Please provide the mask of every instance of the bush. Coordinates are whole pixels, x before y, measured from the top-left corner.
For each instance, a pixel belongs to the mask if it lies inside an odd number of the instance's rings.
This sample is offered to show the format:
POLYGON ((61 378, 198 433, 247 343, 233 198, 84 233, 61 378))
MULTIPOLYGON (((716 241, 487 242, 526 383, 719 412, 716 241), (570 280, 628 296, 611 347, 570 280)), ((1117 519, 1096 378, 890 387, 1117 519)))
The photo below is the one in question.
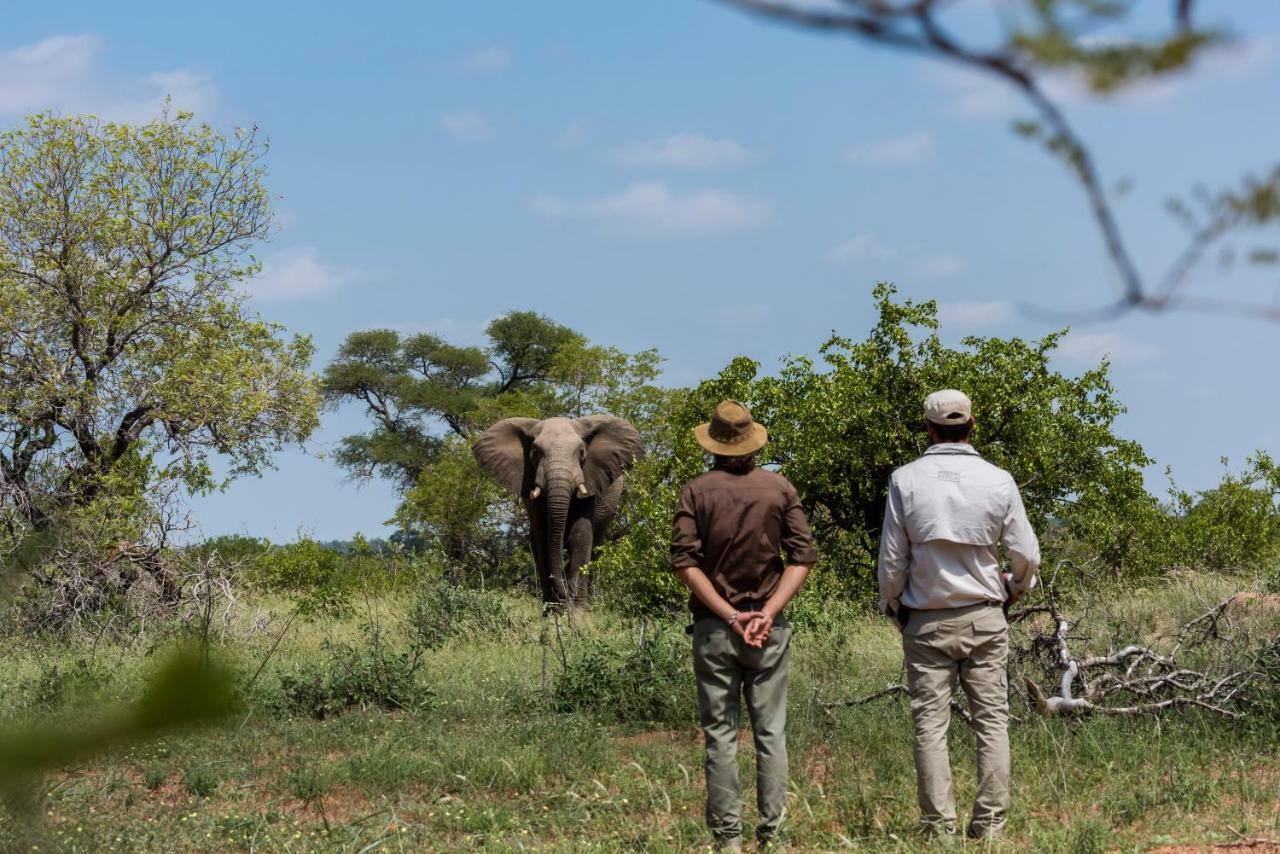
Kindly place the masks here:
POLYGON ((1280 507, 1276 504, 1280 491, 1280 467, 1263 451, 1246 460, 1246 467, 1238 473, 1227 470, 1218 486, 1195 494, 1174 490, 1174 511, 1178 516, 1173 538, 1185 554, 1185 562, 1197 567, 1215 570, 1250 570, 1268 569, 1280 552, 1280 507))
POLYGON ((205 763, 193 763, 184 770, 183 777, 184 787, 189 794, 197 797, 204 798, 213 794, 219 785, 219 781, 212 767, 205 763))
POLYGON ((861 616, 872 613, 871 609, 861 604, 862 599, 849 590, 841 577, 836 573, 820 567, 811 573, 805 585, 784 611, 786 619, 793 630, 809 633, 828 633, 847 628, 861 616))
POLYGON ((149 791, 154 791, 160 788, 164 783, 168 776, 168 768, 158 765, 148 765, 143 772, 143 785, 149 791))
POLYGON ((595 640, 585 642, 555 680, 552 697, 553 707, 560 712, 586 712, 604 720, 621 723, 658 723, 684 725, 696 721, 695 685, 688 646, 677 629, 659 629, 651 633, 644 632, 636 644, 620 648, 595 640))
POLYGON ((490 636, 507 632, 515 627, 516 621, 508 601, 499 595, 453 585, 439 580, 422 585, 410 609, 406 619, 413 642, 423 649, 437 649, 453 638, 465 637, 490 636))
POLYGON ((87 659, 78 659, 72 666, 60 666, 56 663, 40 665, 41 673, 27 684, 26 689, 30 696, 32 705, 45 708, 58 707, 72 700, 84 699, 95 693, 109 681, 109 675, 87 659))
POLYGON ((833 335, 821 348, 821 358, 787 357, 777 374, 767 375, 752 361, 742 356, 677 400, 656 437, 645 437, 659 448, 628 477, 629 502, 623 513, 625 537, 605 547, 595 565, 605 586, 613 583, 633 601, 617 603, 632 612, 667 604, 680 593, 664 579, 674 506, 680 486, 705 469, 705 456, 691 432, 725 396, 744 402, 770 431, 771 440, 761 453, 761 464, 776 464, 801 495, 827 566, 842 577, 842 589, 868 603, 875 601, 876 545, 891 471, 919 456, 927 446, 920 414, 921 401, 936 388, 963 388, 973 398, 979 426, 974 443, 985 457, 1014 474, 1033 522, 1041 529, 1051 516, 1074 522, 1076 505, 1103 504, 1119 517, 1125 515, 1124 500, 1141 493, 1142 470, 1150 461, 1137 443, 1118 437, 1113 427, 1123 408, 1115 396, 1105 362, 1075 378, 1052 370, 1053 353, 1065 333, 1052 333, 1037 341, 970 337, 958 347, 945 346, 937 333, 937 305, 933 302, 896 301, 894 288, 882 284, 873 292, 880 318, 861 341, 833 335))
POLYGON ((416 652, 395 653, 375 642, 358 647, 349 644, 326 642, 323 646, 324 657, 319 660, 311 660, 279 674, 277 693, 267 701, 278 712, 290 715, 303 715, 322 720, 352 708, 409 709, 421 707, 429 701, 431 692, 416 679, 420 658, 416 652))

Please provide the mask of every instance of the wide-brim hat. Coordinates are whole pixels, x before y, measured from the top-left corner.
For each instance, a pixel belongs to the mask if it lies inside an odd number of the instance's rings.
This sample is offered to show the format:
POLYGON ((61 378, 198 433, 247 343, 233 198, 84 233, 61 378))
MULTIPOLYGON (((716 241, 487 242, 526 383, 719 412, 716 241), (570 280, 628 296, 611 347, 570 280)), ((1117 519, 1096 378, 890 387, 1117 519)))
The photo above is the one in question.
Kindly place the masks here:
POLYGON ((739 402, 732 400, 725 400, 716 406, 710 421, 696 426, 693 431, 700 446, 710 453, 720 456, 745 456, 760 450, 768 440, 768 432, 763 426, 755 422, 749 410, 739 402))

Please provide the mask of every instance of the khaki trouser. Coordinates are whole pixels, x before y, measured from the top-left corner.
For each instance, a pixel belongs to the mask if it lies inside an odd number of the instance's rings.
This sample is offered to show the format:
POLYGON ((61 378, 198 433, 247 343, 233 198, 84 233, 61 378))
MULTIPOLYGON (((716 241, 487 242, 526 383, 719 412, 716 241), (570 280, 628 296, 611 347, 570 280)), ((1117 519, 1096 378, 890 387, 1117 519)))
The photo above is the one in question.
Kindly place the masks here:
POLYGON ((947 741, 953 691, 957 677, 967 697, 977 746, 977 790, 969 832, 975 836, 1000 832, 1006 820, 1010 802, 1010 758, 1007 733, 1008 711, 1006 663, 1008 652, 1008 626, 1000 607, 978 605, 965 608, 913 611, 902 633, 915 738, 914 752, 921 823, 926 829, 950 833, 957 828, 947 741))
POLYGON ((736 753, 741 697, 745 697, 756 749, 758 811, 761 819, 755 834, 762 841, 774 838, 784 818, 788 775, 788 760, 785 735, 787 689, 791 631, 781 619, 776 622, 763 649, 750 648, 722 619, 709 618, 696 621, 693 632, 694 669, 697 681, 700 717, 705 739, 706 755, 705 767, 707 795, 706 822, 717 840, 732 840, 742 835, 741 804, 736 753))

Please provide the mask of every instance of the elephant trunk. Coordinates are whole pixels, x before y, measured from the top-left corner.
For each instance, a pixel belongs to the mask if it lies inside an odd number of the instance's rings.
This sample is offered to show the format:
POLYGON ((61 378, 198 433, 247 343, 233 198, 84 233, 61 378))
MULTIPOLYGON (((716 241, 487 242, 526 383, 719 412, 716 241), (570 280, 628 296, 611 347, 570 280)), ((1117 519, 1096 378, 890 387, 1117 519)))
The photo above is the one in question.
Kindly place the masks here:
POLYGON ((564 579, 564 541, 567 519, 571 498, 575 485, 567 471, 562 472, 548 472, 545 492, 547 520, 547 536, 546 553, 551 586, 557 601, 564 602, 571 598, 564 579))

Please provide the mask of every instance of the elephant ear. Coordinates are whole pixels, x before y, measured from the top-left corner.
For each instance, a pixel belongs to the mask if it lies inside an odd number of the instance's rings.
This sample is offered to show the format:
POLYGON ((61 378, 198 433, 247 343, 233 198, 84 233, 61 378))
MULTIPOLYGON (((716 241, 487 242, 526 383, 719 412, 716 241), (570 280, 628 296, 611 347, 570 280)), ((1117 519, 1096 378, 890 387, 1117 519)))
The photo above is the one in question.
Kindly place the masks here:
POLYGON ((481 468, 510 491, 519 496, 525 496, 532 488, 533 471, 529 464, 528 448, 541 422, 531 418, 509 418, 498 422, 479 435, 472 444, 472 454, 481 468))
POLYGON ((595 415, 577 419, 573 424, 586 444, 586 457, 583 467, 585 485, 589 494, 596 495, 604 493, 613 482, 643 455, 643 443, 637 430, 626 420, 611 415, 595 415))

